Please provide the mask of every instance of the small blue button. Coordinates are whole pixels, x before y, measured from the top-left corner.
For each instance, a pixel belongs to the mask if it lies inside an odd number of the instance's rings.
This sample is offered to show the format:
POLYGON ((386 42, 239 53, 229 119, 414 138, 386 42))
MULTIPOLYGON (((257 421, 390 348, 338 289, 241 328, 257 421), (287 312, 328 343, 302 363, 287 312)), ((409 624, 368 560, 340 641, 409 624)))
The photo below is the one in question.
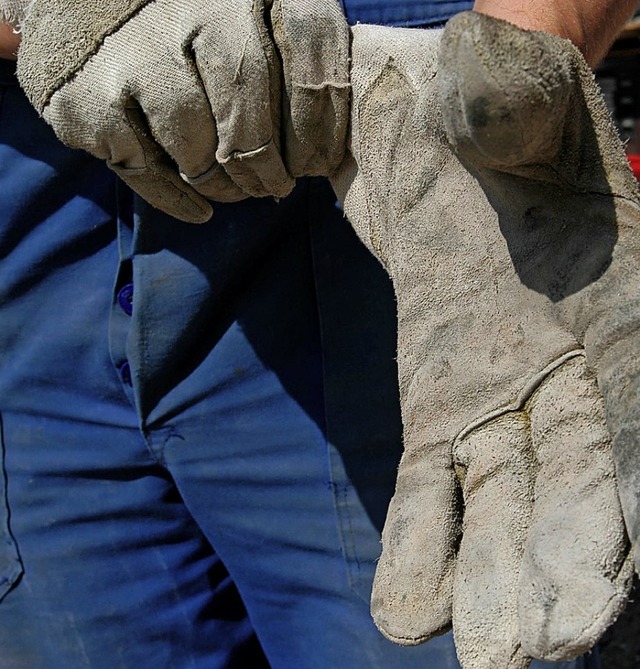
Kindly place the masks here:
POLYGON ((132 283, 128 283, 122 287, 119 291, 117 295, 117 299, 118 303, 123 310, 126 314, 131 315, 133 308, 133 296, 134 288, 132 283))
POLYGON ((130 366, 128 361, 126 361, 120 365, 118 369, 123 383, 130 386, 132 385, 131 371, 130 366))

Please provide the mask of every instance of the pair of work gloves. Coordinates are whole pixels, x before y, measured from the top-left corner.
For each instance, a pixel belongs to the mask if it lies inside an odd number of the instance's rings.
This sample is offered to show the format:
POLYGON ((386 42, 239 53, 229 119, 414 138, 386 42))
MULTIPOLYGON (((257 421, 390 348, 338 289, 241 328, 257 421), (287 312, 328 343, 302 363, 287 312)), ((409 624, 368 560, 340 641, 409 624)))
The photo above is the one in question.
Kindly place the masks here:
POLYGON ((464 669, 521 669, 534 657, 552 660, 571 658, 590 648, 625 605, 633 571, 632 548, 638 540, 640 386, 640 216, 637 187, 590 70, 570 42, 471 12, 458 15, 442 30, 408 30, 356 25, 350 33, 335 0, 112 0, 98 5, 67 0, 35 0, 25 21, 17 70, 26 93, 63 141, 104 159, 149 202, 186 221, 204 221, 212 214, 209 199, 231 201, 248 196, 286 195, 298 175, 329 175, 354 229, 391 275, 397 296, 399 376, 405 447, 388 516, 372 596, 372 614, 382 633, 400 644, 418 644, 453 626, 458 656, 464 669))

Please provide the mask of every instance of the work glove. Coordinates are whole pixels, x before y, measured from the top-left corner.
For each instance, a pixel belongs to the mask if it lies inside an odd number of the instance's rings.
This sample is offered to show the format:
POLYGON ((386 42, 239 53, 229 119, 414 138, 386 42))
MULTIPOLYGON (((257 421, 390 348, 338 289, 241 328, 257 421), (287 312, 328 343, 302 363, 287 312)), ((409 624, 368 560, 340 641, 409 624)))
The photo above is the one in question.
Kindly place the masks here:
POLYGON ((636 328, 640 290, 640 214, 635 183, 588 68, 572 44, 546 34, 528 32, 474 13, 454 18, 444 31, 355 26, 352 35, 352 116, 350 152, 332 180, 352 226, 392 277, 397 300, 399 380, 405 447, 382 538, 383 550, 376 574, 371 603, 375 622, 387 637, 400 644, 418 644, 452 626, 459 659, 465 669, 521 669, 534 657, 555 661, 575 657, 590 648, 625 605, 633 569, 616 484, 616 472, 600 387, 607 397, 607 417, 616 439, 633 407, 638 364, 636 328), (446 131, 468 167, 462 167, 449 143, 446 131))
POLYGON ((17 26, 21 24, 25 17, 26 12, 31 0, 0 0, 0 20, 17 26))
POLYGON ((18 59, 18 78, 30 100, 63 142, 107 160, 110 167, 130 186, 153 205, 184 221, 199 222, 209 219, 213 211, 208 199, 230 202, 250 196, 284 196, 292 189, 294 177, 331 172, 343 157, 348 119, 348 29, 337 0, 108 0, 99 3, 68 0, 34 0, 26 19, 18 59))

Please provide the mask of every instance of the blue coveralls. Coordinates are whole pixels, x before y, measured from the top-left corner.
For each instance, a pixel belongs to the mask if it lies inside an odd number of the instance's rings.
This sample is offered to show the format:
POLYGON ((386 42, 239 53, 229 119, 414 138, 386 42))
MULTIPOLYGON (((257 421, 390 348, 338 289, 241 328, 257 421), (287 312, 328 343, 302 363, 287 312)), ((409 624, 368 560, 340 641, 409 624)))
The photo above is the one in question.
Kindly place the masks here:
MULTIPOLYGON (((128 190, 98 160, 63 147, 25 101, 8 62, 0 60, 0 407, 3 474, 0 478, 0 669, 263 669, 458 669, 450 634, 416 648, 400 648, 383 639, 370 620, 368 601, 382 526, 401 449, 401 429, 396 386, 394 300, 386 274, 354 237, 325 179, 306 179, 279 205, 268 199, 216 206, 213 222, 199 227, 180 223, 151 209, 128 190)), ((467 2, 352 1, 346 5, 350 21, 419 25, 443 21, 467 2)), ((564 666, 586 668, 585 659, 564 666)))

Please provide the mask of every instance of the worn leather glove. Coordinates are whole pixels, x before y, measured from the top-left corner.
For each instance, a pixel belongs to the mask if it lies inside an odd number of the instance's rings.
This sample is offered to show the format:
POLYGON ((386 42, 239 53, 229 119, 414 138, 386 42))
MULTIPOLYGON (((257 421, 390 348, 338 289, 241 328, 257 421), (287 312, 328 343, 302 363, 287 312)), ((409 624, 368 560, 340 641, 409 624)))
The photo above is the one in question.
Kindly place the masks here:
POLYGON ((342 159, 348 118, 348 29, 337 0, 109 0, 101 3, 70 0, 35 0, 25 21, 18 61, 18 78, 31 101, 65 144, 84 149, 107 162, 125 181, 153 205, 181 219, 196 222, 208 220, 213 210, 206 198, 231 202, 249 196, 284 196, 291 190, 295 176, 330 172, 342 159))
POLYGON ((618 485, 627 527, 634 546, 636 570, 640 573, 640 448, 640 226, 638 184, 628 166, 623 150, 593 77, 577 49, 571 43, 544 34, 521 31, 510 24, 469 12, 459 17, 448 27, 441 58, 441 83, 447 135, 460 160, 475 176, 494 208, 520 282, 554 302, 556 314, 584 346, 605 401, 607 420, 613 439, 618 485), (527 76, 513 66, 512 49, 516 49, 527 76), (457 63, 467 59, 471 66, 464 71, 457 63), (477 85, 483 78, 482 93, 477 85))
MULTIPOLYGON (((635 184, 586 64, 569 42, 486 19, 487 33, 473 42, 473 25, 486 17, 452 19, 442 37, 446 80, 436 63, 442 31, 416 31, 359 26, 353 29, 351 81, 353 96, 350 154, 332 179, 354 229, 391 274, 397 298, 399 375, 405 447, 383 534, 383 547, 372 594, 372 613, 383 634, 402 644, 418 644, 452 625, 461 666, 470 669, 524 669, 532 657, 557 660, 576 656, 591 647, 624 606, 632 573, 603 402, 594 373, 616 407, 614 384, 634 379, 633 314, 640 314, 637 266, 640 218, 635 184), (498 168, 474 176, 459 163, 447 140, 443 117, 454 141, 468 129, 485 133, 486 146, 470 152, 470 168, 499 140, 498 168), (502 157, 519 140, 527 149, 512 172, 502 172, 502 157), (500 77, 505 60, 507 81, 498 99, 482 78, 500 77), (470 64, 474 49, 491 63, 483 72, 470 64), (466 82, 478 94, 468 105, 461 88, 466 82), (543 112, 538 106, 549 85, 554 96, 543 112), (499 119, 517 111, 518 117, 503 128, 499 119), (546 142, 540 126, 558 129, 546 142), (629 373, 612 377, 611 363, 629 373), (538 170, 544 147, 547 164, 538 170)), ((608 414, 615 430, 615 409, 608 414)))
POLYGON ((18 26, 23 22, 29 5, 32 0, 0 0, 0 20, 18 26))

